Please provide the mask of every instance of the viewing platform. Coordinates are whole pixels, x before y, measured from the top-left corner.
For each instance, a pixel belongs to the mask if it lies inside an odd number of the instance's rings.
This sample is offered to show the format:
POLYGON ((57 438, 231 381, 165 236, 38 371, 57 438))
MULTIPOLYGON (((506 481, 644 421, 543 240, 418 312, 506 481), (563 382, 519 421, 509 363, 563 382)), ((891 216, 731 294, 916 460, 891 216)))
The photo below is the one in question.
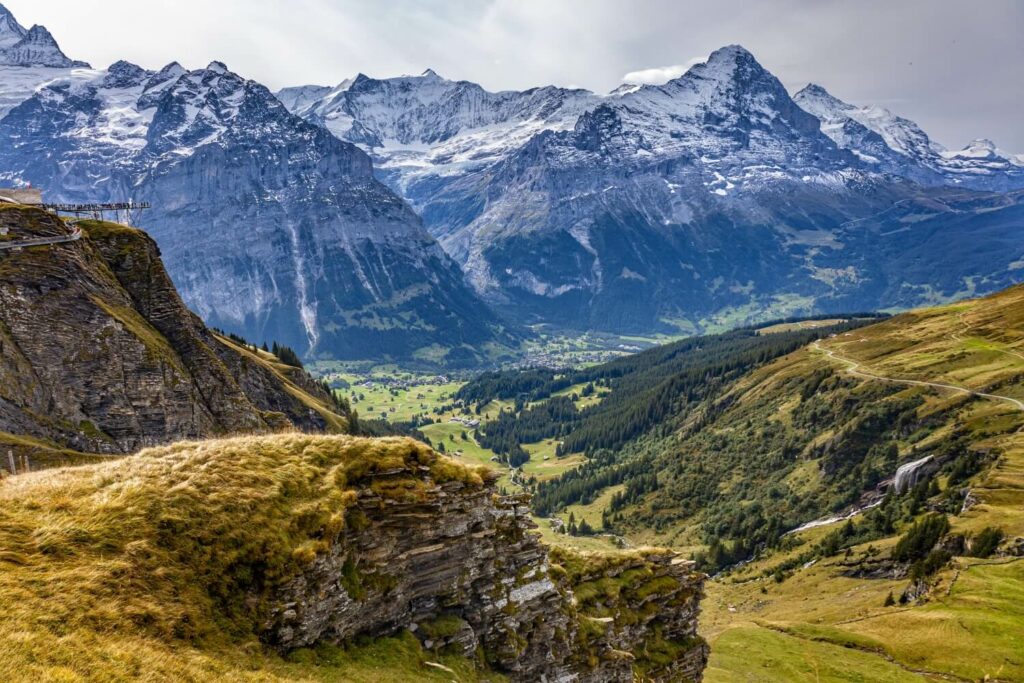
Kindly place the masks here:
MULTIPOLYGON (((112 212, 114 222, 130 225, 134 222, 134 213, 151 207, 147 202, 81 203, 45 203, 40 189, 30 188, 0 188, 0 202, 36 207, 65 218, 65 224, 72 229, 69 234, 25 239, 8 239, 0 240, 0 251, 19 251, 27 247, 53 245, 77 241, 82 237, 82 229, 76 224, 81 221, 90 219, 103 220, 112 212)), ((8 230, 0 226, 0 236, 8 236, 8 230)))
POLYGON ((148 202, 130 202, 102 203, 41 203, 39 207, 56 214, 71 214, 81 219, 87 217, 102 221, 108 213, 114 213, 114 221, 129 225, 133 224, 133 212, 151 208, 148 202))

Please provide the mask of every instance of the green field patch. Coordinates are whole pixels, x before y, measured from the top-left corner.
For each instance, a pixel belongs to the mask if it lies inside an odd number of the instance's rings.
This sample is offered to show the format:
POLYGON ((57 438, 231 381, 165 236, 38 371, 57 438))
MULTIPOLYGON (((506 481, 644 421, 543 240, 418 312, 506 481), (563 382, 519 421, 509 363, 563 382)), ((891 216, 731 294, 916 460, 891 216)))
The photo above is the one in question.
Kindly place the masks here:
POLYGON ((754 625, 743 625, 725 631, 711 643, 711 658, 703 680, 707 683, 912 683, 928 680, 922 676, 906 671, 878 655, 823 642, 808 640, 754 625))

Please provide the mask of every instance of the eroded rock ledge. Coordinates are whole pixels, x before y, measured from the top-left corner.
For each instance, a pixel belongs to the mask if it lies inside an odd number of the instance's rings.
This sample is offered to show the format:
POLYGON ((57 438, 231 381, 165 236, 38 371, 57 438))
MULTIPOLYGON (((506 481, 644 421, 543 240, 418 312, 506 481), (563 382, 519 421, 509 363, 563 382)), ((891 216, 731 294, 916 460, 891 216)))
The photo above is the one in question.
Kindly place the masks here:
POLYGON ((654 681, 700 681, 709 649, 695 633, 704 577, 670 551, 652 550, 594 556, 549 549, 540 542, 529 515, 527 496, 498 496, 492 484, 478 488, 456 480, 436 486, 423 466, 418 479, 428 486, 407 497, 401 493, 410 486, 408 470, 378 473, 346 512, 346 530, 276 593, 262 637, 281 651, 307 647, 322 641, 341 642, 360 635, 386 635, 410 629, 428 649, 460 653, 516 681, 601 682, 634 681, 634 671, 654 681))

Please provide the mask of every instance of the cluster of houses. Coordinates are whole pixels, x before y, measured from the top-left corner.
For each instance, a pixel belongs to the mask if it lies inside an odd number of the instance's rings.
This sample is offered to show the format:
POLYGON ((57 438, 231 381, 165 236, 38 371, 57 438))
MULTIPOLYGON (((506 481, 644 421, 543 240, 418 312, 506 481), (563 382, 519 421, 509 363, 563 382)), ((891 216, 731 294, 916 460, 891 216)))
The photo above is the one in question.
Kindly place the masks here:
MULTIPOLYGON (((511 366, 515 369, 521 369, 542 368, 556 371, 560 371, 589 364, 597 364, 610 361, 633 352, 632 350, 592 350, 590 351, 575 351, 570 353, 548 352, 536 352, 528 354, 511 366)), ((637 351, 641 347, 635 347, 637 351)))
MULTIPOLYGON (((355 382, 352 386, 367 389, 372 389, 378 386, 389 389, 400 390, 409 390, 417 386, 432 385, 442 385, 447 384, 451 381, 449 377, 444 375, 439 375, 428 377, 417 377, 410 379, 404 379, 396 377, 378 375, 361 378, 355 382)), ((321 379, 331 382, 345 379, 345 374, 336 372, 323 374, 321 379)))
POLYGON ((417 386, 432 385, 441 385, 449 383, 449 378, 443 374, 431 377, 417 377, 413 379, 403 379, 395 377, 383 376, 375 376, 359 382, 357 385, 368 389, 372 389, 376 385, 395 390, 408 390, 417 386))
POLYGON ((447 422, 459 424, 472 429, 478 428, 481 423, 478 419, 457 416, 453 416, 447 422))

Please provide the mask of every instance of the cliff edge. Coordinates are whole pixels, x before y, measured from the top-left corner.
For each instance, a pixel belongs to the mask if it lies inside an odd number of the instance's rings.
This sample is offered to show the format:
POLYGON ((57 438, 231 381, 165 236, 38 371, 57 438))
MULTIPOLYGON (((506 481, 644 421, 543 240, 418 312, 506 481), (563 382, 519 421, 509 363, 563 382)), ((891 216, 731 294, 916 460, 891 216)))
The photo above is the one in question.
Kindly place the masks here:
MULTIPOLYGON (((605 556, 550 553, 533 532, 524 498, 498 496, 489 470, 463 466, 412 440, 290 434, 174 444, 105 463, 0 479, 0 601, 13 607, 0 613, 0 635, 10 635, 0 671, 5 680, 48 677, 66 668, 66 676, 145 677, 152 680, 275 680, 301 674, 304 679, 361 680, 352 670, 332 668, 333 647, 350 652, 370 642, 417 642, 424 681, 440 662, 472 662, 473 680, 613 682, 700 680, 708 651, 695 629, 704 577, 667 551, 652 550, 605 556)), ((377 661, 378 680, 388 680, 388 661, 377 661)))
POLYGON ((274 357, 215 335, 184 305, 163 266, 157 246, 143 231, 100 221, 67 222, 39 208, 0 203, 0 447, 4 468, 11 459, 30 468, 82 460, 82 454, 121 455, 179 439, 271 432, 295 428, 311 431, 345 431, 348 423, 328 394, 301 370, 278 363, 274 357), (80 239, 20 248, 3 246, 74 237, 80 231, 80 239))

